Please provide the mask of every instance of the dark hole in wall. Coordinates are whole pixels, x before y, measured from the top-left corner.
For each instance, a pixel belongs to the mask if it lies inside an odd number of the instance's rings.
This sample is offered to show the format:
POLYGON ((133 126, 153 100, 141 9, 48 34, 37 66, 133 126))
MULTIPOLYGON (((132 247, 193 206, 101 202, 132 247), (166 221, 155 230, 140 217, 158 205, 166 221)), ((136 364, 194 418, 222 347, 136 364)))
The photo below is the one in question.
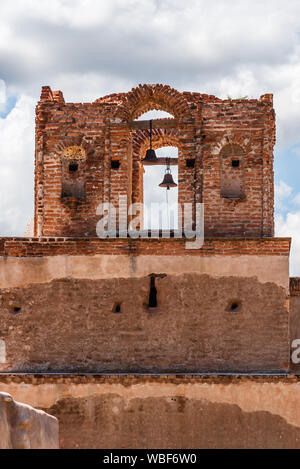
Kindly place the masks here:
POLYGON ((12 314, 19 314, 21 311, 21 307, 17 306, 16 306, 12 308, 11 311, 12 314))
POLYGON ((189 168, 194 168, 195 164, 195 159, 191 158, 190 158, 186 160, 186 166, 189 168))
POLYGON ((120 161, 118 160, 112 160, 111 163, 111 168, 114 169, 119 169, 120 165, 120 161))
POLYGON ((75 173, 78 169, 78 164, 76 163, 70 163, 69 166, 69 170, 71 173, 75 173))
POLYGON ((240 161, 236 159, 232 160, 232 167, 236 168, 239 167, 240 163, 240 161))
POLYGON ((240 312, 242 308, 242 304, 241 301, 237 300, 232 300, 234 301, 230 301, 228 306, 227 311, 232 312, 240 312))
POLYGON ((149 301, 148 306, 149 308, 153 308, 157 307, 157 290, 155 286, 155 277, 153 276, 151 277, 150 278, 150 284, 149 301))
POLYGON ((114 305, 113 310, 112 312, 117 314, 122 313, 121 307, 121 303, 120 302, 116 302, 114 305))

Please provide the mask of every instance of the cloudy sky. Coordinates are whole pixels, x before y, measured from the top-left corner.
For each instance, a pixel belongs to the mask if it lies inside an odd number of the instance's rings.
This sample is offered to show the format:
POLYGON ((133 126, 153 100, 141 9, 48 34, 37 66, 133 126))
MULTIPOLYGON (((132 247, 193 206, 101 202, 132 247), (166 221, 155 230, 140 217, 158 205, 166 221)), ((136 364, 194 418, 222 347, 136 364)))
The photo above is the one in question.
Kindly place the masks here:
POLYGON ((108 93, 126 91, 140 83, 166 83, 180 91, 187 90, 213 94, 222 98, 246 96, 257 99, 263 93, 273 93, 277 120, 277 142, 275 150, 276 210, 276 235, 281 236, 293 236, 291 271, 292 275, 300 275, 300 60, 300 0, 187 0, 0 0, 0 152, 1 156, 0 175, 0 235, 22 235, 33 212, 33 169, 34 109, 42 85, 50 85, 54 90, 61 89, 67 101, 89 101, 108 93))

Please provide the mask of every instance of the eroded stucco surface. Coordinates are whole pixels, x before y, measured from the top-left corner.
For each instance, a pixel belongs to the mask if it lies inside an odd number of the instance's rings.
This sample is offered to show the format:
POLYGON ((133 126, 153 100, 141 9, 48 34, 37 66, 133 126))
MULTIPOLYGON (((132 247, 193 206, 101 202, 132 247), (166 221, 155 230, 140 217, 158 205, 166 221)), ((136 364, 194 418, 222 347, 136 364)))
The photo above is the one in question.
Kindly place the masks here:
POLYGON ((157 377, 141 376, 137 377, 121 376, 20 377, 0 376, 1 388, 12 393, 17 398, 46 410, 57 417, 60 422, 60 446, 66 448, 186 448, 300 448, 300 381, 294 377, 237 377, 163 376, 157 377))
POLYGON ((271 282, 283 287, 288 293, 289 287, 289 264, 287 256, 258 256, 248 255, 223 256, 219 255, 209 256, 176 256, 144 255, 134 256, 112 255, 76 256, 61 255, 57 256, 29 257, 0 257, 0 288, 10 288, 27 286, 34 283, 47 283, 53 280, 63 278, 86 279, 94 280, 116 278, 141 278, 154 272, 172 275, 180 275, 184 273, 206 274, 216 278, 225 277, 255 277, 261 282, 271 282))
POLYGON ((0 366, 1 371, 112 372, 149 372, 250 371, 274 371, 287 370, 289 365, 289 333, 287 296, 284 288, 273 283, 260 283, 256 277, 217 277, 187 273, 179 275, 166 274, 155 278, 155 285, 157 292, 157 308, 149 309, 150 276, 135 278, 114 278, 94 280, 65 278, 47 283, 36 283, 20 288, 2 289, 0 301, 1 339, 5 341, 6 359, 0 366), (115 305, 120 305, 120 310, 115 314, 115 305), (231 311, 231 304, 239 307, 231 311))

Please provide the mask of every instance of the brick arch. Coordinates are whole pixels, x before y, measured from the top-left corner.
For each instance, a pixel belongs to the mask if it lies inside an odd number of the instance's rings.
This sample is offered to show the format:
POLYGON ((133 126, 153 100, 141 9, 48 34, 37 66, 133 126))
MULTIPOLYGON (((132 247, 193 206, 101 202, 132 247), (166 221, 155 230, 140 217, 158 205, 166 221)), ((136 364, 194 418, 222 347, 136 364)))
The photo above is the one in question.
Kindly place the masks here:
POLYGON ((220 152, 220 156, 245 156, 245 151, 243 147, 239 144, 231 142, 226 144, 222 147, 220 152))
POLYGON ((225 135, 222 139, 213 146, 212 150, 212 154, 221 154, 222 151, 224 151, 223 148, 227 147, 232 149, 233 151, 238 146, 242 148, 244 156, 246 156, 251 150, 251 146, 250 139, 243 136, 237 136, 225 135))
MULTIPOLYGON (((153 149, 157 149, 161 147, 170 146, 179 147, 179 142, 178 133, 177 129, 152 129, 152 145, 153 149)), ((149 130, 140 130, 135 133, 133 140, 133 153, 140 159, 142 159, 150 145, 150 134, 149 130)))
POLYGON ((151 110, 161 110, 167 112, 176 118, 181 119, 190 115, 190 110, 187 102, 182 93, 181 93, 167 85, 157 84, 153 85, 149 84, 140 85, 129 92, 125 96, 122 104, 119 105, 116 111, 116 116, 126 121, 135 120, 143 114, 151 110))
POLYGON ((97 137, 89 138, 87 139, 83 134, 76 137, 65 137, 61 140, 57 141, 57 142, 54 146, 54 151, 57 155, 61 157, 66 149, 69 147, 81 147, 84 151, 87 157, 94 154, 97 145, 101 143, 97 137))

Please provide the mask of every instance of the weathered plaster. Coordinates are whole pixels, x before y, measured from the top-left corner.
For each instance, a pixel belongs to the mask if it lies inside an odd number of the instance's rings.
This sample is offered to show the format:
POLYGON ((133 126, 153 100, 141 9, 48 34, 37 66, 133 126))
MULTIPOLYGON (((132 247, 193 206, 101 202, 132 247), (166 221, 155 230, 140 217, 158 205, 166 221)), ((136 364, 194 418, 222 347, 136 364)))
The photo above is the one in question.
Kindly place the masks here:
POLYGON ((292 377, 248 377, 154 376, 73 376, 42 377, 0 376, 0 386, 17 398, 41 408, 59 417, 61 430, 60 439, 62 447, 105 447, 109 444, 111 448, 159 447, 163 448, 240 447, 265 447, 300 448, 300 382, 292 377))
POLYGON ((171 256, 147 255, 133 256, 111 255, 97 255, 93 256, 60 256, 13 258, 0 258, 0 288, 22 287, 34 283, 47 283, 55 279, 65 278, 84 279, 136 278, 143 277, 152 273, 163 273, 177 275, 184 273, 190 273, 207 274, 216 278, 227 276, 240 277, 256 277, 260 283, 271 282, 283 287, 289 292, 289 261, 287 256, 257 256, 253 255, 221 256, 171 256))
POLYGON ((108 383, 102 378, 98 376, 99 384, 96 379, 85 377, 86 383, 74 382, 74 377, 67 377, 61 378, 57 376, 57 382, 34 384, 23 382, 21 377, 15 382, 9 382, 11 378, 0 375, 1 390, 13 394, 14 398, 37 408, 47 408, 52 406, 60 400, 70 398, 87 398, 94 395, 118 395, 128 403, 131 399, 144 398, 165 398, 179 396, 183 396, 188 399, 200 400, 205 399, 211 402, 218 403, 237 404, 244 412, 265 411, 282 416, 289 424, 300 427, 300 381, 276 378, 267 380, 254 380, 243 378, 241 382, 224 378, 225 384, 222 383, 222 378, 201 380, 195 376, 183 379, 172 377, 150 378, 143 376, 133 379, 132 385, 122 383, 122 378, 115 377, 113 382, 108 383))

